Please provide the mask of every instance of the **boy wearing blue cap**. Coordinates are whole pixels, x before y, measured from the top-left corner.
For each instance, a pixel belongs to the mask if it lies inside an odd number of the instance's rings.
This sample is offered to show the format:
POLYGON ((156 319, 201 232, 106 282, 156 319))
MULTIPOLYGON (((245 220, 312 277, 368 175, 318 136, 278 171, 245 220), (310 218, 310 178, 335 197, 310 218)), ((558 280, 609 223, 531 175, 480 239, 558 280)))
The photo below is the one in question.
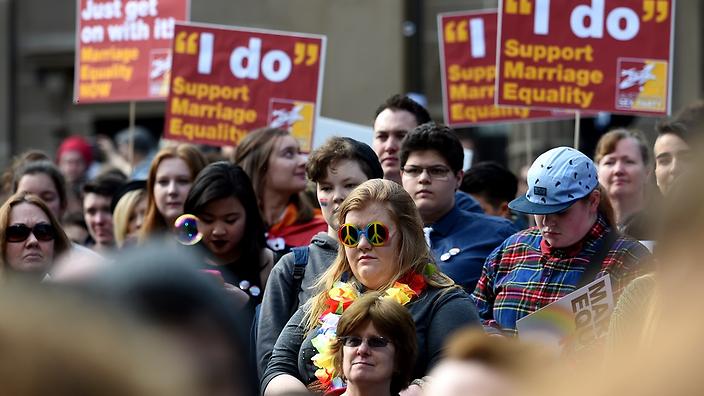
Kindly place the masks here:
POLYGON ((607 273, 611 277, 614 292, 617 296, 629 281, 641 274, 640 261, 649 256, 649 251, 636 240, 618 234, 613 221, 613 211, 606 195, 599 186, 596 168, 592 160, 577 150, 567 147, 558 147, 548 151, 537 158, 528 171, 528 190, 525 195, 515 199, 508 205, 512 210, 534 215, 537 226, 512 235, 486 259, 481 277, 472 296, 485 326, 509 334, 515 334, 517 320, 553 302, 607 273))

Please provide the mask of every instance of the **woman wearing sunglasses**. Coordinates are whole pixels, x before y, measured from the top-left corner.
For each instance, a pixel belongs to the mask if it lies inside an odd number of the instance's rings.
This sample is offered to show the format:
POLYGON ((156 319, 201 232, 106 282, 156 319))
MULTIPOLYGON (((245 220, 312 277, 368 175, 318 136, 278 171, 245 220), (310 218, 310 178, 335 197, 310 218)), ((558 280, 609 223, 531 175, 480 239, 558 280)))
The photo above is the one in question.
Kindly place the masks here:
POLYGON ((421 378, 439 360, 444 339, 456 329, 469 325, 480 325, 477 313, 467 294, 449 278, 437 270, 424 238, 421 219, 412 199, 400 185, 391 181, 374 179, 361 184, 343 202, 338 211, 340 248, 336 259, 317 284, 317 294, 295 313, 285 327, 276 344, 262 382, 264 395, 280 395, 293 390, 305 390, 306 386, 316 381, 328 392, 344 386, 344 381, 334 369, 330 353, 334 344, 338 321, 350 304, 366 292, 377 291, 396 300, 407 308, 415 324, 419 357, 413 369, 413 378, 421 378))
POLYGON ((68 238, 60 226, 53 213, 41 199, 35 195, 24 193, 17 193, 9 198, 0 208, 0 246, 2 253, 0 269, 4 277, 12 276, 12 274, 21 273, 33 276, 39 279, 43 278, 50 270, 56 258, 69 249, 71 245, 68 238))
POLYGON ((337 326, 337 340, 333 345, 331 351, 335 373, 341 373, 346 383, 346 388, 329 392, 326 396, 341 394, 350 395, 396 395, 410 383, 418 351, 415 326, 413 319, 408 310, 392 298, 387 298, 384 292, 369 292, 354 302, 342 315, 337 326))

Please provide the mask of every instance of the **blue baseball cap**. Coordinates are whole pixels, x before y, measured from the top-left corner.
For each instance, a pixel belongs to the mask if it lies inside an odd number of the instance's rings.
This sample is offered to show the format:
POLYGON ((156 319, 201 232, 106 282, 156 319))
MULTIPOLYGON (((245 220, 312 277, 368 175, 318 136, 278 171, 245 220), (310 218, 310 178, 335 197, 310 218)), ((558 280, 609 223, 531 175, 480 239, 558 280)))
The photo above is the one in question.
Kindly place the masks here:
POLYGON ((599 185, 596 167, 592 160, 578 150, 568 147, 558 147, 545 152, 536 159, 529 169, 527 176, 528 190, 525 195, 517 198, 509 203, 509 208, 515 211, 528 214, 537 214, 542 215, 560 212, 568 208, 575 202, 591 193, 599 185))

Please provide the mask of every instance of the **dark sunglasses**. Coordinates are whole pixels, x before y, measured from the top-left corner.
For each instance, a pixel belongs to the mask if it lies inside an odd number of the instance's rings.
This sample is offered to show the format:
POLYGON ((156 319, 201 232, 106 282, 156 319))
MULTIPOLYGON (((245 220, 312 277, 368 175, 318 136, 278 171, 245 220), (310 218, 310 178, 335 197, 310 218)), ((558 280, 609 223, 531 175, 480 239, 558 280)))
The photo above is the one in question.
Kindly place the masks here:
POLYGON ((387 226, 380 222, 376 221, 368 224, 365 228, 360 228, 353 224, 348 223, 341 225, 338 231, 338 237, 340 242, 345 246, 351 248, 357 247, 363 234, 372 246, 383 246, 389 238, 389 231, 387 226))
POLYGON ((391 342, 388 339, 380 336, 373 336, 366 338, 361 337, 357 336, 343 336, 339 338, 344 346, 351 347, 359 347, 363 341, 366 341, 367 346, 371 348, 382 348, 387 346, 391 342))
POLYGON ((6 242, 24 242, 29 236, 31 232, 38 241, 50 241, 55 239, 55 232, 54 228, 51 224, 43 223, 35 224, 35 226, 31 228, 24 224, 17 224, 9 226, 6 230, 6 242))

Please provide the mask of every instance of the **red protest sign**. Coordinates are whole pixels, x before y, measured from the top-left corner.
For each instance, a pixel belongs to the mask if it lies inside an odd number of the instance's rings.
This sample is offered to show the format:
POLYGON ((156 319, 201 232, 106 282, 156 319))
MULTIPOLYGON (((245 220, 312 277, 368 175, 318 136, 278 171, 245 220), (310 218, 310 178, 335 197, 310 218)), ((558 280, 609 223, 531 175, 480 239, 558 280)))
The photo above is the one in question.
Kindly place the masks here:
POLYGON ((570 116, 565 114, 554 114, 548 111, 539 111, 518 107, 499 107, 494 105, 496 66, 495 68, 496 54, 497 10, 492 10, 444 13, 438 15, 439 36, 444 119, 447 124, 454 127, 475 125, 487 123, 562 118, 570 116))
POLYGON ((165 138, 214 145, 235 145, 251 130, 267 126, 277 127, 289 130, 298 140, 303 151, 311 151, 314 124, 319 112, 326 40, 324 36, 239 28, 226 28, 209 25, 177 24, 176 29, 170 91, 167 106, 165 125, 165 138))
POLYGON ((537 108, 552 108, 654 115, 669 113, 671 87, 674 10, 674 0, 512 0, 503 0, 501 4, 497 88, 497 103, 501 105, 527 106, 537 108))
POLYGON ((168 92, 169 70, 171 62, 171 41, 173 37, 175 22, 188 19, 189 0, 112 0, 108 1, 88 0, 78 0, 77 5, 76 53, 75 62, 74 91, 74 103, 110 102, 165 99, 168 92))

